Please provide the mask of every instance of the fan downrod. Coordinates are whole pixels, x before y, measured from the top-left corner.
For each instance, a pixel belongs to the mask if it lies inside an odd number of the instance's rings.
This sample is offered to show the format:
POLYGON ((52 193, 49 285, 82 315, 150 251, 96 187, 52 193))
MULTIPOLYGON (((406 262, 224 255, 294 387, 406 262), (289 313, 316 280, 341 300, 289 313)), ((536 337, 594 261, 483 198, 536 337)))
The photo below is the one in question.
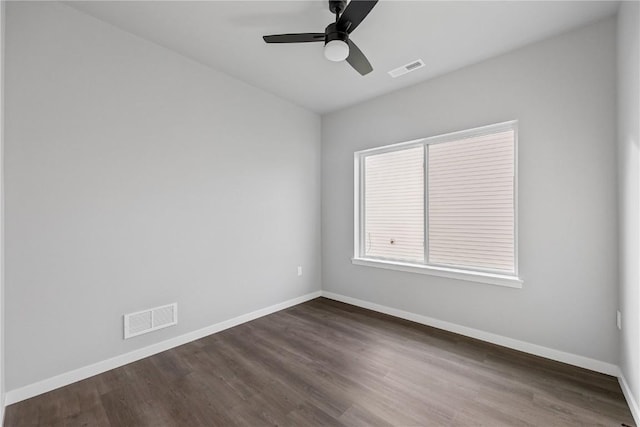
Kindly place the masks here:
POLYGON ((329 0, 329 8, 332 13, 338 15, 345 9, 347 2, 347 0, 329 0))

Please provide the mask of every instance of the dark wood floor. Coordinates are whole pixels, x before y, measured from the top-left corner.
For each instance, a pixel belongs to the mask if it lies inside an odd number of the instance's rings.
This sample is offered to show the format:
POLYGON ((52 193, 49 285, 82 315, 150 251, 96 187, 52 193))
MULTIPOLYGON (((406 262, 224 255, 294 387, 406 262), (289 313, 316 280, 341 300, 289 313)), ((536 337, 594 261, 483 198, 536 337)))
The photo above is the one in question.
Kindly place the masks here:
POLYGON ((633 425, 632 417, 615 378, 540 358, 326 299, 319 298, 28 400, 8 406, 4 426, 181 426, 346 425, 375 426, 398 425, 445 426, 538 426, 633 425))

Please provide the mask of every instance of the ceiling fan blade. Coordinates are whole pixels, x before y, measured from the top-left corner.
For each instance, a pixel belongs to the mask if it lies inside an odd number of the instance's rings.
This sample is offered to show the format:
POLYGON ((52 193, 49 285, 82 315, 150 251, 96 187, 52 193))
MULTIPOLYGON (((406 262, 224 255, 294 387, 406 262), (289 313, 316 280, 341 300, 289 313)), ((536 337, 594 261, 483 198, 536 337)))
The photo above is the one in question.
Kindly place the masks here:
POLYGON ((293 43, 316 42, 325 41, 325 33, 299 33, 297 34, 287 34, 271 35, 263 36, 264 41, 267 43, 293 43))
POLYGON ((371 65, 365 56, 359 48, 350 40, 348 41, 349 47, 349 54, 346 60, 351 66, 363 76, 371 72, 373 69, 371 65))
POLYGON ((378 0, 352 0, 341 15, 336 24, 339 30, 351 33, 360 24, 373 8, 377 4, 378 0))

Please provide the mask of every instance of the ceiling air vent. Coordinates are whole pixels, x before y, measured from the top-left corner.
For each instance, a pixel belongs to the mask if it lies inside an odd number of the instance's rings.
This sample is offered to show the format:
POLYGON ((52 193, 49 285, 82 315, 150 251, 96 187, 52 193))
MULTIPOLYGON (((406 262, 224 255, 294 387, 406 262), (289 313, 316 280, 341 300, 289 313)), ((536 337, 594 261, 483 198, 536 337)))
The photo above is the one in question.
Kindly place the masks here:
POLYGON ((124 315, 124 338, 126 339, 163 328, 177 324, 177 303, 167 305, 124 315))
POLYGON ((388 72, 391 77, 395 78, 408 73, 412 71, 416 70, 425 66, 424 62, 420 59, 411 62, 388 72))

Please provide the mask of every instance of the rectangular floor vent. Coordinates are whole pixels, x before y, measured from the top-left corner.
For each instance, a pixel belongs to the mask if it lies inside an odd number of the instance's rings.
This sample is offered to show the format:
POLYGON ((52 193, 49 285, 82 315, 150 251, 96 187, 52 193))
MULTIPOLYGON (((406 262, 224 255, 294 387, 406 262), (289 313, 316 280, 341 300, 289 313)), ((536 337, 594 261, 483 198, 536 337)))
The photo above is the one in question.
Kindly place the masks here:
POLYGON ((391 76, 391 77, 395 78, 425 66, 424 62, 420 59, 411 62, 388 72, 391 76))
POLYGON ((124 338, 126 339, 163 328, 177 324, 177 303, 171 304, 124 315, 124 338))

